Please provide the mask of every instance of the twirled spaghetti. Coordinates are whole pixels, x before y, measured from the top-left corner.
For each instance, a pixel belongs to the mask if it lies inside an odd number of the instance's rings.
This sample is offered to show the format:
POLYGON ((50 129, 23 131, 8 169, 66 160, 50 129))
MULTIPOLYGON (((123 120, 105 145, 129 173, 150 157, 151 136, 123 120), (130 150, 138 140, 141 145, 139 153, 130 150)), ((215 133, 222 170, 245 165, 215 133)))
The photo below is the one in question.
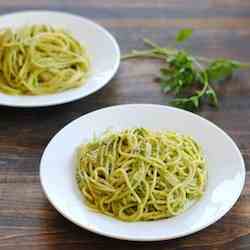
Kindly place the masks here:
POLYGON ((100 139, 95 138, 90 142, 81 146, 78 150, 77 157, 77 182, 88 206, 98 212, 126 221, 153 220, 170 217, 178 214, 185 210, 190 202, 198 199, 203 195, 206 183, 206 172, 205 161, 200 147, 191 137, 173 132, 160 131, 156 132, 142 128, 135 128, 121 131, 122 132, 107 132, 100 139))
POLYGON ((89 58, 84 47, 68 33, 63 30, 54 28, 46 25, 35 25, 31 26, 26 26, 16 30, 14 33, 9 27, 0 31, 0 91, 12 95, 38 95, 54 93, 77 87, 84 83, 88 75, 90 65, 89 58))

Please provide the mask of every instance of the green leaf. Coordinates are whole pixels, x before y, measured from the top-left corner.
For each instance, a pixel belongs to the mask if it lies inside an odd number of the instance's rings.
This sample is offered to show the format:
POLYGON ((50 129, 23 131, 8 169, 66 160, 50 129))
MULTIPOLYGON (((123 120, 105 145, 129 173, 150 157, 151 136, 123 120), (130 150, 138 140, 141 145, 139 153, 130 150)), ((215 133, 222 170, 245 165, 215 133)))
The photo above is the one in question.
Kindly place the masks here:
POLYGON ((219 59, 215 60, 209 64, 206 70, 208 77, 209 81, 221 81, 231 76, 235 70, 236 70, 242 67, 240 63, 236 61, 224 59, 219 59))
POLYGON ((214 90, 213 90, 210 86, 206 92, 206 96, 208 97, 208 101, 210 105, 217 107, 218 105, 218 99, 216 94, 214 90))
POLYGON ((191 30, 193 29, 187 28, 183 29, 182 29, 177 33, 176 37, 176 41, 177 43, 181 43, 185 41, 192 36, 193 31, 191 30))
POLYGON ((198 108, 199 106, 199 97, 197 96, 192 96, 190 99, 190 100, 193 104, 195 108, 198 108))
POLYGON ((198 109, 199 105, 199 97, 197 96, 191 96, 193 97, 185 98, 176 98, 171 101, 170 104, 176 107, 184 109, 191 111, 194 111, 198 109))
POLYGON ((167 83, 161 83, 161 89, 163 93, 167 93, 171 91, 172 90, 171 86, 166 84, 167 83))
POLYGON ((163 76, 168 76, 169 74, 170 73, 171 73, 170 69, 167 67, 162 68, 164 67, 160 68, 160 74, 163 76))

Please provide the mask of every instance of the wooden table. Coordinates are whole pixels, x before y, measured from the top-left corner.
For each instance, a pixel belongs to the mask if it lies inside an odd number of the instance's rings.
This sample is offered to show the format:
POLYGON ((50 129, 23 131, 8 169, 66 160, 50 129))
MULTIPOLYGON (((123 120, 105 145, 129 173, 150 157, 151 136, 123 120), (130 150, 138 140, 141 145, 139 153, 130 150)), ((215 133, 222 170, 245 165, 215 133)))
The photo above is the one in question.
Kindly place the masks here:
MULTIPOLYGON (((163 104, 167 103, 168 98, 161 93, 159 87, 153 80, 159 65, 155 62, 146 61, 135 64, 135 60, 121 63, 119 71, 109 85, 97 93, 76 102, 55 107, 32 109, 20 109, 0 107, 0 250, 44 249, 102 249, 117 250, 146 249, 150 250, 159 249, 250 249, 250 172, 247 174, 245 188, 239 200, 230 212, 215 224, 200 232, 190 236, 175 240, 150 243, 138 243, 115 240, 96 235, 74 225, 59 214, 50 204, 42 191, 39 180, 39 161, 45 146, 55 133, 69 122, 80 116, 97 109, 115 104, 130 103, 152 103, 163 104)), ((206 56, 219 56, 230 57, 246 61, 250 61, 250 1, 244 0, 205 0, 201 1, 189 0, 103 0, 61 1, 57 0, 51 1, 13 0, 9 1, 0 0, 0 14, 21 10, 37 8, 41 9, 62 10, 85 16, 98 22, 107 28, 118 39, 122 52, 126 52, 130 49, 143 47, 141 38, 148 37, 163 44, 169 42, 177 30, 184 27, 191 27, 195 30, 194 35, 189 44, 195 53, 206 56)), ((231 135, 238 145, 244 157, 247 170, 250 171, 250 72, 242 72, 223 85, 219 86, 220 100, 220 106, 219 110, 204 107, 199 114, 215 123, 231 135)), ((226 163, 222 167, 226 168, 226 163)))

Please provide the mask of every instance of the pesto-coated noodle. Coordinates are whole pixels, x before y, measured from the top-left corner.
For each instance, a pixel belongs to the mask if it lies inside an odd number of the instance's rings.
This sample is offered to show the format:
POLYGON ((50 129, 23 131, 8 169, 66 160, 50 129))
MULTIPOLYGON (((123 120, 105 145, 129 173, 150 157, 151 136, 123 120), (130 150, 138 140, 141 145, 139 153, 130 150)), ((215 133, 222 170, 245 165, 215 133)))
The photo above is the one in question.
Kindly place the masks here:
POLYGON ((174 216, 186 209, 189 203, 200 198, 203 195, 206 183, 206 170, 205 161, 200 147, 191 137, 173 132, 164 131, 154 132, 150 130, 142 128, 136 128, 132 129, 127 129, 120 132, 107 132, 100 139, 95 138, 90 142, 79 147, 77 154, 77 172, 76 177, 79 188, 85 199, 87 206, 98 212, 126 221, 153 220, 174 216))
POLYGON ((57 29, 47 25, 34 25, 20 28, 15 31, 9 28, 4 29, 0 31, 0 91, 12 95, 40 95, 58 92, 77 87, 83 84, 88 76, 90 64, 86 49, 75 39, 67 32, 61 29, 57 29))

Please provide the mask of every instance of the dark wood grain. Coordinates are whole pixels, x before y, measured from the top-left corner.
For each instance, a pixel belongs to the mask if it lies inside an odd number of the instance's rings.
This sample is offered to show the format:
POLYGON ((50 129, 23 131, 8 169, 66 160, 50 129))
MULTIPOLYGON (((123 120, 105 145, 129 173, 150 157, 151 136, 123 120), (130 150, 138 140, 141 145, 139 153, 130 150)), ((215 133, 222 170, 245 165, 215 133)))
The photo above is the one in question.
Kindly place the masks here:
MULTIPOLYGON (((121 241, 107 238, 93 234, 74 225, 62 217, 49 203, 43 193, 39 181, 39 161, 45 146, 54 134, 67 123, 80 116, 94 110, 107 106, 125 103, 150 103, 165 104, 171 97, 164 96, 153 79, 159 67, 159 62, 142 61, 134 66, 136 61, 127 61, 121 63, 120 69, 114 79, 102 90, 82 100, 72 103, 48 108, 28 109, 23 110, 14 108, 0 107, 0 250, 29 249, 47 250, 62 249, 83 249, 90 250, 99 249, 122 250, 143 249, 147 250, 162 249, 174 250, 181 249, 223 249, 250 249, 250 72, 243 72, 238 74, 225 84, 218 87, 218 91, 220 95, 220 107, 218 111, 205 106, 199 114, 217 124, 233 137, 238 145, 244 157, 248 173, 244 190, 239 200, 230 212, 215 224, 200 232, 190 236, 175 240, 150 243, 140 243, 121 241)), ((46 1, 18 0, 6 1, 0 0, 0 14, 27 9, 46 9, 67 11, 93 19, 106 27, 117 39, 121 47, 122 52, 126 52, 130 49, 143 47, 141 38, 148 37, 163 44, 170 42, 176 31, 183 27, 191 27, 195 29, 194 35, 189 42, 189 47, 197 54, 211 57, 219 55, 223 57, 230 57, 246 61, 250 61, 250 1, 244 0, 157 0, 153 1, 141 0, 104 0, 46 1)))

